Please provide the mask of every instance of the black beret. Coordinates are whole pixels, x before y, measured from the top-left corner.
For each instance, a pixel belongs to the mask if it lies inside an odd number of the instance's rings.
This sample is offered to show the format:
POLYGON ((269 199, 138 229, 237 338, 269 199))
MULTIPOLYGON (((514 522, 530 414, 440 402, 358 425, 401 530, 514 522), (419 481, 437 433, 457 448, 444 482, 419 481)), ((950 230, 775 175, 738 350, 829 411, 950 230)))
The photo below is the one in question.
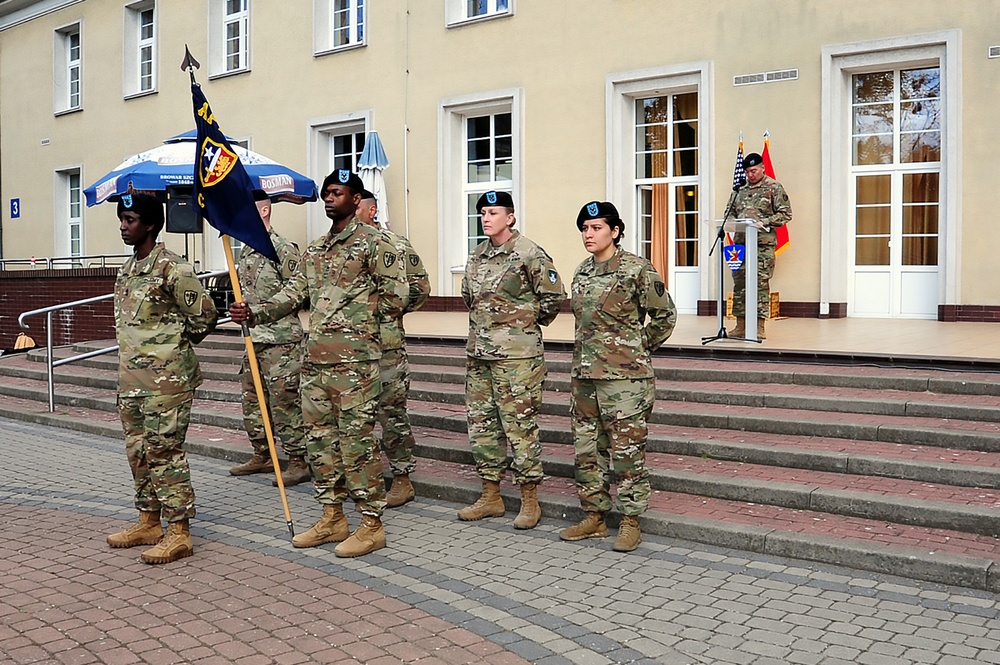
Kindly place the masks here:
POLYGON ((361 193, 362 200, 372 199, 376 199, 376 197, 373 193, 366 189, 363 189, 361 193))
POLYGON ((364 191, 365 187, 363 182, 359 176, 347 169, 339 169, 332 172, 324 179, 321 191, 325 191, 330 184, 338 184, 345 185, 351 190, 353 194, 359 194, 364 191))
POLYGON ((744 158, 743 163, 743 168, 749 168, 753 166, 759 165, 763 163, 763 159, 761 155, 757 153, 750 153, 744 158))
POLYGON ((482 194, 477 201, 476 206, 477 213, 481 213, 484 207, 491 206, 503 207, 513 209, 514 205, 512 197, 509 192, 501 191, 489 191, 482 194))
POLYGON ((577 228, 582 231, 584 222, 593 219, 605 219, 611 228, 618 226, 624 231, 625 226, 614 204, 610 202, 603 202, 593 201, 584 205, 579 212, 577 219, 577 228))
POLYGON ((254 201, 269 201, 270 199, 269 195, 263 190, 259 189, 253 190, 253 195, 254 201))
POLYGON ((138 214, 143 224, 150 226, 159 230, 164 225, 164 206, 155 195, 139 192, 132 192, 121 195, 117 205, 117 215, 120 219, 124 212, 131 211, 138 214))

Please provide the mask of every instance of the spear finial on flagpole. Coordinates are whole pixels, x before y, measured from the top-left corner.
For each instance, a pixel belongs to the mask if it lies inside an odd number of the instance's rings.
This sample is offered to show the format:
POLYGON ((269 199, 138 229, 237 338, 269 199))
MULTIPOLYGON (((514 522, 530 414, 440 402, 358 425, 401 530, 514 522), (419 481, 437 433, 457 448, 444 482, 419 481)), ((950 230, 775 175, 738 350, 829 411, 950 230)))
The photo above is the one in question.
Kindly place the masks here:
POLYGON ((769 129, 765 129, 763 136, 764 140, 768 140, 770 135, 769 129))
POLYGON ((196 68, 200 68, 200 64, 191 54, 187 45, 185 45, 185 56, 180 67, 182 71, 188 71, 191 79, 191 83, 195 83, 194 70, 196 68))

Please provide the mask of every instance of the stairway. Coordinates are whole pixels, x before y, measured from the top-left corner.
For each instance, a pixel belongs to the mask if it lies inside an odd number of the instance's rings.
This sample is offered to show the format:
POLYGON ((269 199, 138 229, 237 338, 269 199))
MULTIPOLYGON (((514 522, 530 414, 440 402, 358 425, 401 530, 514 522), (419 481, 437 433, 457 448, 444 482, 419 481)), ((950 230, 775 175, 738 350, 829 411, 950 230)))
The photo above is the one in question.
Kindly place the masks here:
MULTIPOLYGON (((950 363, 946 369, 879 366, 879 358, 855 358, 851 364, 793 363, 761 352, 758 359, 666 347, 656 357, 657 399, 650 425, 648 460, 654 492, 641 524, 645 533, 1000 592, 1000 369, 950 363)), ((480 488, 465 433, 464 344, 409 340, 412 381, 409 406, 418 446, 418 468, 411 478, 419 495, 455 502, 456 509, 478 498, 480 488)), ((56 414, 48 414, 43 349, 0 358, 0 416, 71 428, 120 439, 115 400, 116 357, 103 356, 56 368, 56 414)), ((249 458, 250 448, 242 429, 238 376, 243 339, 225 333, 212 335, 198 349, 205 381, 197 393, 188 438, 189 451, 237 462, 249 458)), ((581 517, 573 480, 573 452, 569 421, 570 355, 555 345, 546 357, 549 370, 541 422, 546 480, 538 489, 545 519, 575 521, 581 517)), ((517 489, 505 481, 502 492, 512 519, 520 503, 517 489)), ((56 350, 59 357, 107 346, 97 341, 56 350)))

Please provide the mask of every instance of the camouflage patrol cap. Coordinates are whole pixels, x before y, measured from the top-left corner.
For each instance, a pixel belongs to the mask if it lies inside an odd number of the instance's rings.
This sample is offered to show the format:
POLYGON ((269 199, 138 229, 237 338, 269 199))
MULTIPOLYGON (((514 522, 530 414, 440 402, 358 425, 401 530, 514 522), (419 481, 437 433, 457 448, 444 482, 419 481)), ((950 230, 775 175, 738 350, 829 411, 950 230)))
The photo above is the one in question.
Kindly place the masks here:
POLYGON ((476 206, 477 212, 481 214, 484 207, 491 206, 503 207, 507 208, 514 209, 514 205, 512 197, 509 192, 501 191, 489 191, 482 194, 477 201, 476 206))
POLYGON ((164 206, 155 195, 143 192, 130 192, 120 196, 117 206, 117 215, 119 219, 127 210, 138 214, 143 224, 152 227, 157 234, 164 226, 164 206))
POLYGON ((763 159, 761 155, 757 153, 749 153, 743 160, 743 166, 745 169, 754 166, 758 165, 763 164, 763 159))
POLYGON ((321 192, 325 192, 329 185, 334 184, 346 185, 351 190, 352 194, 359 194, 363 192, 365 188, 364 184, 360 177, 356 174, 347 169, 339 169, 330 173, 324 180, 322 185, 321 192))

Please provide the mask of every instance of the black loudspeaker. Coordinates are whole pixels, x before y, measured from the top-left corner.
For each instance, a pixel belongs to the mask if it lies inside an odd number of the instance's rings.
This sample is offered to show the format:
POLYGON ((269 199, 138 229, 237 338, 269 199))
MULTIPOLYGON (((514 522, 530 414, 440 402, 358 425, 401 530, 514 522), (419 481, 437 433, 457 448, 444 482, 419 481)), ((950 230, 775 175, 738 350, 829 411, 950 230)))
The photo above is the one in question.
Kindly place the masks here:
POLYGON ((201 233, 203 229, 202 220, 198 215, 190 192, 183 192, 168 188, 167 192, 166 215, 166 231, 172 233, 201 233))

